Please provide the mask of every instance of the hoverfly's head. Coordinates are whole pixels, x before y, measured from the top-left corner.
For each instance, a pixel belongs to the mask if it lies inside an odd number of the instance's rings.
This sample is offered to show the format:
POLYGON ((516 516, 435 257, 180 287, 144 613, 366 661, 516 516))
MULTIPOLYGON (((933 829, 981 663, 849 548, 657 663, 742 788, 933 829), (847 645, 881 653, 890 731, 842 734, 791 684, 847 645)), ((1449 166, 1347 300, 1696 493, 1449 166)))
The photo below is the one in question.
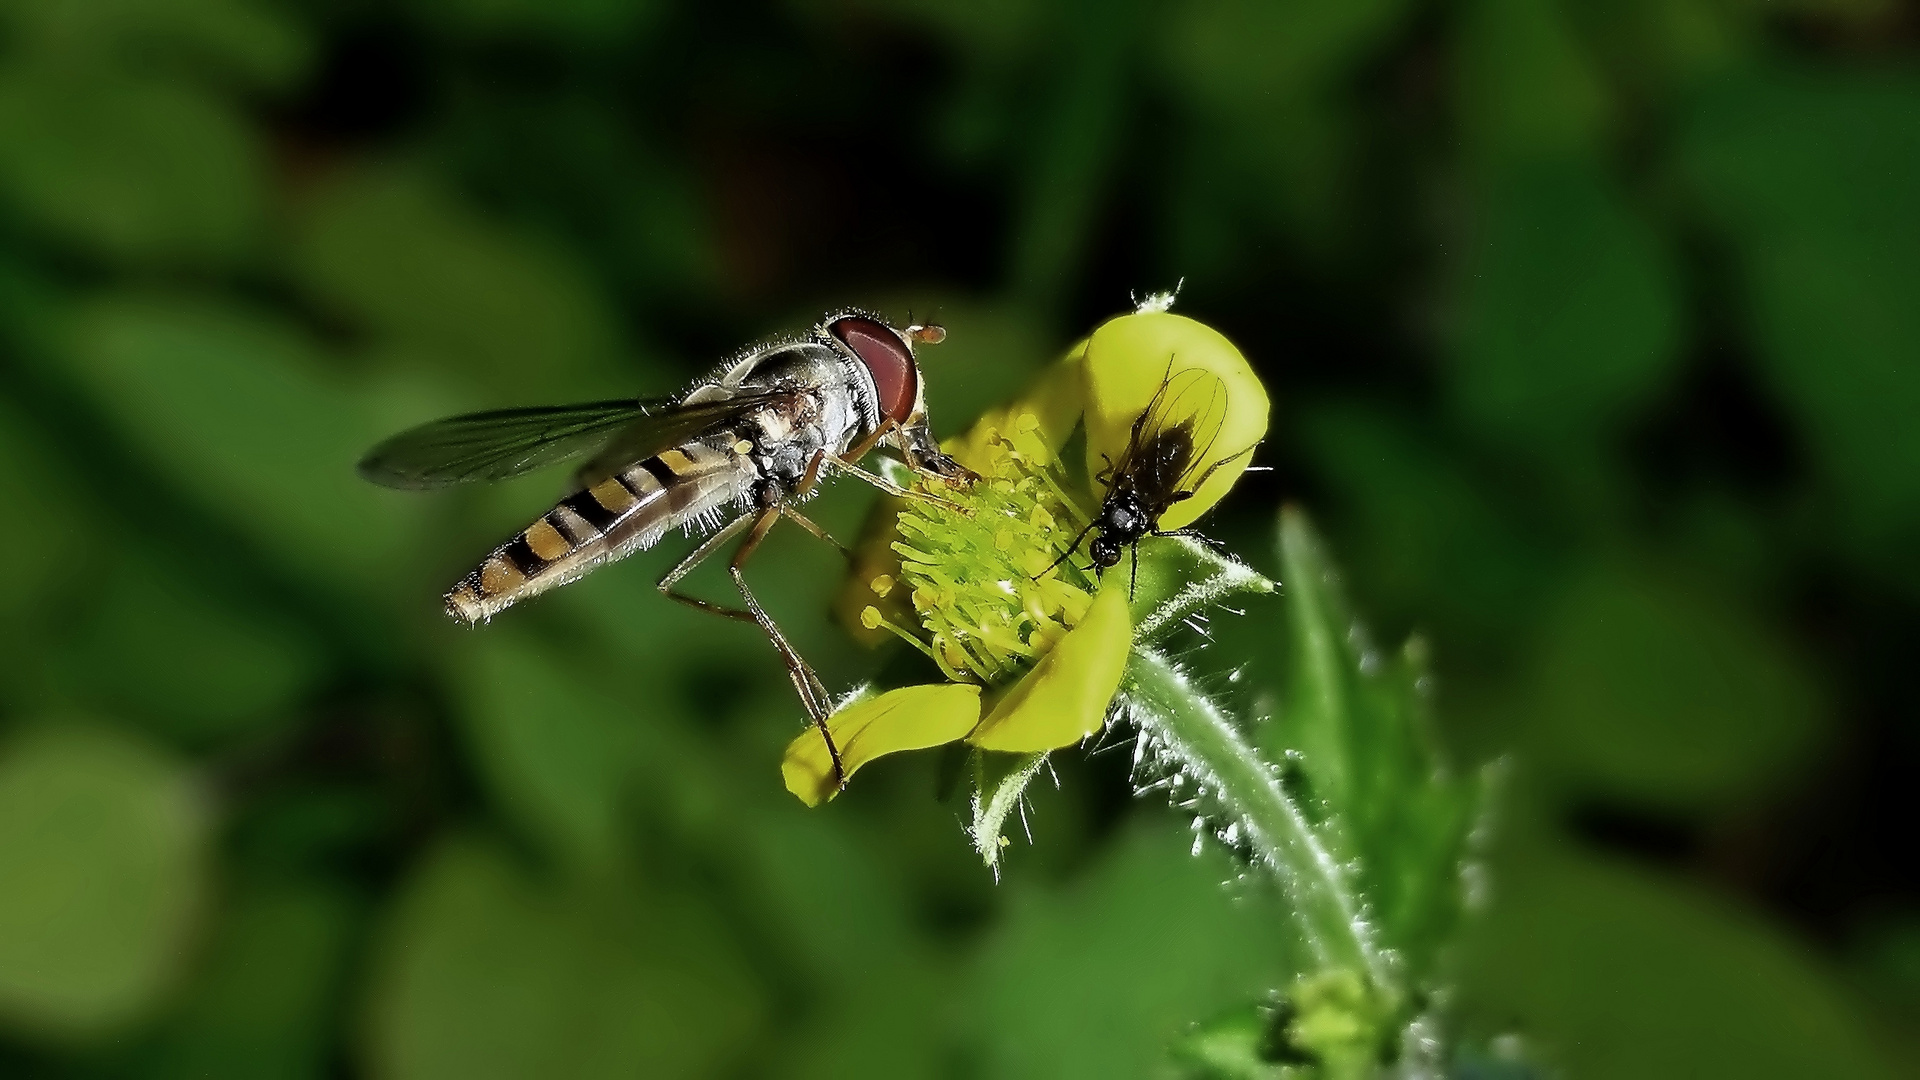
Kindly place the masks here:
POLYGON ((1122 543, 1116 538, 1103 534, 1094 538, 1089 544, 1089 553, 1096 567, 1102 570, 1113 567, 1120 561, 1122 553, 1122 543))
POLYGON ((911 325, 902 331, 877 318, 861 313, 849 313, 829 319, 826 329, 830 335, 852 353, 871 380, 879 424, 890 429, 885 441, 899 450, 910 467, 937 475, 957 484, 969 483, 977 477, 939 450, 928 425, 924 397, 924 383, 912 348, 917 344, 936 344, 945 339, 945 329, 934 325, 911 325))

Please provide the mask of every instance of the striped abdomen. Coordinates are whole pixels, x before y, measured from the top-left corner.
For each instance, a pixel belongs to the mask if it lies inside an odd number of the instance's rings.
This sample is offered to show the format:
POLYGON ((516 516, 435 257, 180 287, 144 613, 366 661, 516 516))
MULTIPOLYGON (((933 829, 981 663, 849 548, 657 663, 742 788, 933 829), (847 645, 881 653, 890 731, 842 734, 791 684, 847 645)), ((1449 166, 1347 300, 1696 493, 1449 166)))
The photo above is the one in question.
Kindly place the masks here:
POLYGON ((716 515, 729 503, 746 499, 758 472, 739 444, 717 448, 695 441, 643 460, 566 498, 516 536, 496 549, 445 596, 448 615, 471 624, 480 622, 516 602, 574 580, 602 564, 653 545, 670 529, 716 515))

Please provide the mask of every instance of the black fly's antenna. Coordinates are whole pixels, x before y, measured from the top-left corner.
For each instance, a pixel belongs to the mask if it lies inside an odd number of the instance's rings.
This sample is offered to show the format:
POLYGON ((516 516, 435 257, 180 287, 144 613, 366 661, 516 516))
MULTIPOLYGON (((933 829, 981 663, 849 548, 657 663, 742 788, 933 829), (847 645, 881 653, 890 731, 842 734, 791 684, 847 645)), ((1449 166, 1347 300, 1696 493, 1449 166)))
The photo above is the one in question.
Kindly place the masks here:
POLYGON ((1031 580, 1036 580, 1055 569, 1067 560, 1077 549, 1080 543, 1093 528, 1097 525, 1097 521, 1090 521, 1077 535, 1066 550, 1044 570, 1040 574, 1034 575, 1031 580))

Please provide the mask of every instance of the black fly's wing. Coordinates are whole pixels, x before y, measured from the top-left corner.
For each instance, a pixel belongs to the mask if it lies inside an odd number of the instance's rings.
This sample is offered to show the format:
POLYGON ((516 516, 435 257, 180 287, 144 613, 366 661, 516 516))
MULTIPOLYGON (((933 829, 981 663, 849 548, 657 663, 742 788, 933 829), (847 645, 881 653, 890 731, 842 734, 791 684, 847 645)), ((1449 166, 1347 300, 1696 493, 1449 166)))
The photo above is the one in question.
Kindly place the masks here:
POLYGON ((1136 425, 1128 447, 1114 473, 1128 477, 1136 489, 1163 498, 1192 490, 1213 462, 1213 450, 1223 426, 1227 408, 1227 389, 1215 374, 1195 367, 1170 372, 1136 425))
POLYGON ((383 486, 411 490, 428 490, 465 482, 502 480, 559 463, 604 446, 613 438, 634 461, 695 438, 773 395, 763 392, 683 406, 674 399, 612 401, 577 405, 494 410, 448 418, 409 429, 378 444, 358 464, 361 477, 383 486))

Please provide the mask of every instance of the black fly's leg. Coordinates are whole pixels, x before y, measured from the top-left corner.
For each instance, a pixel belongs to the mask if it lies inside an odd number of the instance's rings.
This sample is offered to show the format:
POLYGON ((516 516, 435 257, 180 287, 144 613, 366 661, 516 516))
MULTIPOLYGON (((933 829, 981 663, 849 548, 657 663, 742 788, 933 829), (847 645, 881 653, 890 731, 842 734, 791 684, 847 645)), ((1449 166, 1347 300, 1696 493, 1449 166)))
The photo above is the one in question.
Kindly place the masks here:
POLYGON ((831 707, 830 696, 819 678, 792 647, 753 595, 744 578, 741 568, 783 513, 782 507, 777 505, 761 511, 754 519, 751 530, 730 561, 729 572, 754 618, 786 662, 793 683, 827 748, 833 767, 833 781, 836 788, 844 788, 846 775, 839 749, 833 740, 828 722, 831 707))
POLYGON ((1176 530, 1153 530, 1150 535, 1158 537, 1174 537, 1194 539, 1201 542, 1218 551, 1226 551, 1225 544, 1193 528, 1184 527, 1176 530))
MULTIPOLYGON (((1102 453, 1101 457, 1106 466, 1092 477, 1096 482, 1110 487, 1114 471, 1114 464, 1108 454, 1102 453)), ((1139 421, 1136 421, 1136 436, 1139 421)))
POLYGON ((1129 601, 1133 599, 1137 591, 1138 551, 1138 541, 1136 540, 1130 547, 1130 568, 1129 601))
POLYGON ((1192 488, 1178 492, 1170 499, 1169 503, 1176 502, 1192 497, 1218 469, 1240 458, 1251 454, 1256 446, 1249 446, 1244 450, 1215 462, 1206 469, 1193 483, 1192 488))
POLYGON ((1032 580, 1036 580, 1055 569, 1068 559, 1078 548, 1080 543, 1091 530, 1096 527, 1097 522, 1091 522, 1080 531, 1066 550, 1040 574, 1033 576, 1032 580))

